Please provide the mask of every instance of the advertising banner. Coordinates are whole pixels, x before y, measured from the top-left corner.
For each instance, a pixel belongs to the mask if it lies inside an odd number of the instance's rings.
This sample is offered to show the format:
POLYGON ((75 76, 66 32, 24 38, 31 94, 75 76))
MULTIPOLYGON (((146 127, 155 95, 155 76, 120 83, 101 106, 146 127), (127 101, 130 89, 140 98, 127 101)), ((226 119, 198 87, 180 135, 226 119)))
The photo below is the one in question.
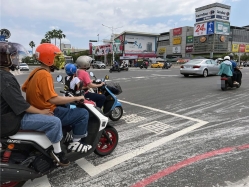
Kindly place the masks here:
POLYGON ((164 54, 166 51, 166 47, 159 47, 158 50, 157 54, 158 53, 160 55, 164 55, 164 54))
POLYGON ((197 36, 206 35, 207 31, 207 22, 205 23, 195 24, 194 31, 194 36, 197 36))
POLYGON ((210 21, 212 22, 207 22, 207 32, 206 33, 207 35, 214 34, 214 21, 210 21))
POLYGON ((124 43, 125 47, 124 53, 155 53, 155 49, 156 37, 144 36, 126 35, 124 43))
POLYGON ((112 45, 110 44, 105 44, 107 45, 102 45, 96 46, 92 45, 92 54, 97 55, 101 55, 99 56, 104 55, 111 54, 112 52, 112 45))
POLYGON ((193 43, 193 35, 189 36, 186 36, 186 43, 193 43))
POLYGON ((232 44, 232 52, 238 52, 239 50, 239 44, 232 44))
POLYGON ((189 45, 191 46, 186 46, 185 51, 187 52, 185 53, 193 52, 193 45, 189 45))
POLYGON ((247 53, 249 53, 249 44, 246 44, 245 51, 247 53))
POLYGON ((214 8, 210 8, 203 10, 195 12, 195 15, 196 23, 201 22, 213 20, 228 21, 229 21, 230 11, 230 9, 227 9, 219 7, 212 7, 214 8))
POLYGON ((174 37, 173 40, 173 45, 176 45, 181 44, 181 37, 174 37))
POLYGON ((163 36, 159 36, 158 41, 167 40, 169 40, 170 36, 169 38, 169 35, 161 35, 163 36))
POLYGON ((182 28, 180 27, 181 28, 177 28, 173 29, 173 36, 177 35, 181 35, 182 33, 182 28))
POLYGON ((246 48, 245 44, 239 44, 239 52, 244 53, 245 51, 245 46, 246 48))
POLYGON ((215 24, 215 32, 216 34, 229 35, 230 33, 230 24, 225 22, 220 22, 216 21, 215 24))
POLYGON ((176 47, 172 47, 172 53, 181 53, 181 46, 174 46, 176 47))

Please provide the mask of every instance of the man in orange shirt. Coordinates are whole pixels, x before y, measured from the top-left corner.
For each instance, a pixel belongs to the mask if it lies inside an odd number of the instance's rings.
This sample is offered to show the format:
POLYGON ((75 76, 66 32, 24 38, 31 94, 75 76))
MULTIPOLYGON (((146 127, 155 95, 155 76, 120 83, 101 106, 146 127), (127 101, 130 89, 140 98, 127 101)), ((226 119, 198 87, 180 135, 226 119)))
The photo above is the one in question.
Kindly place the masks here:
POLYGON ((26 98, 29 103, 38 108, 49 108, 53 112, 56 117, 60 118, 63 126, 72 126, 73 138, 69 143, 68 148, 69 151, 78 152, 87 152, 93 147, 84 143, 81 139, 87 136, 87 131, 89 115, 87 110, 83 108, 77 108, 71 109, 67 107, 63 107, 58 105, 64 105, 72 102, 84 100, 84 96, 74 97, 68 97, 58 96, 54 89, 53 80, 51 73, 56 69, 60 69, 65 61, 65 59, 59 48, 52 44, 48 43, 43 43, 37 47, 35 52, 36 58, 41 64, 41 67, 33 70, 28 78, 25 82, 22 87, 22 91, 26 92, 26 98))

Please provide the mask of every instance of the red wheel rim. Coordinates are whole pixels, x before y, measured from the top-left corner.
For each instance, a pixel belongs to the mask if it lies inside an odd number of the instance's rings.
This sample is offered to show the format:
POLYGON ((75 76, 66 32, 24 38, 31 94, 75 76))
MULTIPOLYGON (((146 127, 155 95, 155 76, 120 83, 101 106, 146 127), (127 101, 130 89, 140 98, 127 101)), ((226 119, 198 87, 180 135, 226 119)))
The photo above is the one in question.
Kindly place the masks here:
POLYGON ((117 138, 114 132, 110 130, 107 129, 105 130, 107 134, 108 134, 110 139, 112 142, 112 144, 109 143, 107 139, 103 134, 100 139, 96 149, 98 149, 99 152, 101 152, 105 153, 111 151, 115 145, 115 143, 117 140, 117 138))

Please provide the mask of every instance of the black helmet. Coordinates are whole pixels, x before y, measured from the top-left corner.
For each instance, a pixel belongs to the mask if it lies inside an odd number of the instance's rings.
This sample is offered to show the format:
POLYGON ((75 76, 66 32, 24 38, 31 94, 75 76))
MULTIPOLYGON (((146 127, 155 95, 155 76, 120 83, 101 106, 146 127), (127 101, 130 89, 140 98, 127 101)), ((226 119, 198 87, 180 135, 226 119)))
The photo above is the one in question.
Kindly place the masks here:
POLYGON ((5 67, 9 67, 10 69, 14 71, 19 65, 20 62, 23 57, 27 56, 27 51, 25 50, 23 46, 17 43, 14 43, 2 41, 0 43, 0 66, 1 68, 5 67))
POLYGON ((234 56, 231 52, 229 55, 229 56, 231 60, 235 57, 234 56))

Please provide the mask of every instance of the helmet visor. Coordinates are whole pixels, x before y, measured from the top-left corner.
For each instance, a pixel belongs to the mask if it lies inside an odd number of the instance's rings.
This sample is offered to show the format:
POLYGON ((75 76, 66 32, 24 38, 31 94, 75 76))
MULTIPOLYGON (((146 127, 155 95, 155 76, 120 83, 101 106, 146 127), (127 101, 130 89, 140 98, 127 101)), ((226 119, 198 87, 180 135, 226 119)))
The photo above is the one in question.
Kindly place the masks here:
POLYGON ((64 67, 65 62, 65 58, 63 54, 64 53, 56 53, 54 60, 54 64, 52 65, 56 68, 55 69, 59 70, 62 69, 63 65, 64 67))

